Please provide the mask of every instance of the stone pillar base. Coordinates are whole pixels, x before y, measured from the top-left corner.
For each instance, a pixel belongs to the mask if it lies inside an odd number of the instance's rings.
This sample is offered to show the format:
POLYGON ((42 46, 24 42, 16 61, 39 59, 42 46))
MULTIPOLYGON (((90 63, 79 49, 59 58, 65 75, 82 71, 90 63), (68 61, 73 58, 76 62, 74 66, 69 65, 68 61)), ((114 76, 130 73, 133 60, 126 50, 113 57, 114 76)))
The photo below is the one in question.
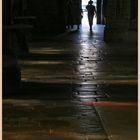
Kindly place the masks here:
POLYGON ((104 33, 104 41, 109 42, 107 41, 112 42, 124 42, 126 40, 128 32, 129 31, 121 28, 120 29, 118 28, 116 29, 112 28, 114 29, 110 28, 105 28, 104 33))

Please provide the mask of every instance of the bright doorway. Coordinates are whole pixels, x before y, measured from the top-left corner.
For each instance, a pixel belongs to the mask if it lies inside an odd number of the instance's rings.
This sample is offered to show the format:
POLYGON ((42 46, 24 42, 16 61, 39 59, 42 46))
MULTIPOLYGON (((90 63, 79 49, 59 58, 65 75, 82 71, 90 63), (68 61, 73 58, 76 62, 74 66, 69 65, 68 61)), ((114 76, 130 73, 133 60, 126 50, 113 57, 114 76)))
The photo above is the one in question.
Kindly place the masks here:
MULTIPOLYGON (((82 5, 83 15, 82 22, 82 26, 87 26, 85 27, 89 26, 88 21, 87 14, 86 5, 88 4, 89 0, 82 0, 82 5)), ((93 26, 96 25, 97 21, 97 19, 95 15, 93 21, 93 26)), ((93 2, 93 4, 96 8, 97 10, 97 0, 92 0, 93 2)))

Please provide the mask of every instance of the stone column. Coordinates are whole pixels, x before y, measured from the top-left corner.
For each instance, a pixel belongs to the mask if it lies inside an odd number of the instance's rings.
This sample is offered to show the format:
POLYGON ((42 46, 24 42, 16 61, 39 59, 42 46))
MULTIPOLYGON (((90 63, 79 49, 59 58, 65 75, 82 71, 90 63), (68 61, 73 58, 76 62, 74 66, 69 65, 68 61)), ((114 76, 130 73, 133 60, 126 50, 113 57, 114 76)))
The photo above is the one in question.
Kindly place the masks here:
POLYGON ((107 0, 102 0, 101 3, 101 10, 102 14, 101 12, 102 18, 101 16, 102 24, 106 24, 106 10, 107 4, 107 0))
POLYGON ((138 28, 138 23, 137 25, 138 19, 138 0, 131 0, 131 8, 130 21, 130 30, 137 30, 138 28))
POLYGON ((106 24, 104 34, 104 40, 107 41, 124 41, 126 38, 128 31, 129 27, 130 15, 130 7, 131 1, 129 0, 109 0, 107 1, 106 14, 106 24))
POLYGON ((97 0, 97 24, 101 24, 102 23, 102 19, 100 18, 102 18, 101 13, 102 15, 101 8, 101 0, 97 0))

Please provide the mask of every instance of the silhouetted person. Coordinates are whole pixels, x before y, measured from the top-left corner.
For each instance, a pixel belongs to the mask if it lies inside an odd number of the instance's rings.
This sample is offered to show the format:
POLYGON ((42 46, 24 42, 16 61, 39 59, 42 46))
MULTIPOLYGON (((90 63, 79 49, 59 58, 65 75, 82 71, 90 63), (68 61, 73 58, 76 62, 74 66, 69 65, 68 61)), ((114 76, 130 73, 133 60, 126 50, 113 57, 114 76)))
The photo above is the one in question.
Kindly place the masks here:
POLYGON ((96 10, 94 4, 93 6, 93 1, 90 0, 88 3, 88 6, 87 4, 86 8, 88 12, 88 18, 90 29, 91 30, 92 30, 93 20, 95 13, 96 15, 96 10))

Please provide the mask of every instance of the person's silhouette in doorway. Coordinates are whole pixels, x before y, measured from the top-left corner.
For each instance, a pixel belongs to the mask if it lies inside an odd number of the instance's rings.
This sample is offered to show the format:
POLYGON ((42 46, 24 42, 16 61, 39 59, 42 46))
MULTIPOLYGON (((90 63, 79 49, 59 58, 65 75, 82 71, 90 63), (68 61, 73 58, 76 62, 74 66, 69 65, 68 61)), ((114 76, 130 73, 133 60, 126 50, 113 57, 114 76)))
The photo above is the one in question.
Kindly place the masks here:
POLYGON ((96 13, 96 9, 94 5, 93 6, 93 1, 91 0, 88 2, 88 5, 86 7, 88 14, 87 13, 88 17, 88 20, 90 28, 90 31, 92 31, 93 20, 94 16, 96 13))

